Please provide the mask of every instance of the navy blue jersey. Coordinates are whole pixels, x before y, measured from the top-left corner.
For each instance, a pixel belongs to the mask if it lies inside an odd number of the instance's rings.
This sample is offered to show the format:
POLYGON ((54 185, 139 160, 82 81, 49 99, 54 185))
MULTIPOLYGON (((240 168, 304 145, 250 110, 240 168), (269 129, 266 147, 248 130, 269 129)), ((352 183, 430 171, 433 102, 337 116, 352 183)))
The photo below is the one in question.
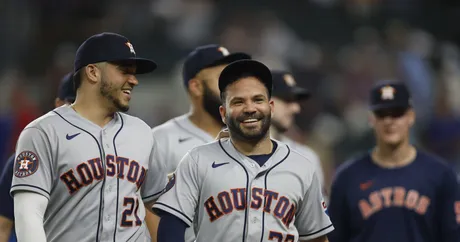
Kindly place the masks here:
POLYGON ((4 168, 1 175, 0 176, 0 215, 8 218, 12 220, 14 220, 14 214, 13 199, 10 195, 10 191, 12 182, 13 170, 14 164, 14 160, 15 156, 13 155, 12 155, 5 164, 4 168))
POLYGON ((331 242, 455 242, 460 241, 460 204, 459 187, 456 175, 449 167, 437 158, 424 152, 418 151, 415 160, 407 166, 393 169, 383 168, 377 165, 371 160, 371 155, 367 154, 340 167, 332 186, 329 209, 329 214, 335 229, 328 237, 331 242))

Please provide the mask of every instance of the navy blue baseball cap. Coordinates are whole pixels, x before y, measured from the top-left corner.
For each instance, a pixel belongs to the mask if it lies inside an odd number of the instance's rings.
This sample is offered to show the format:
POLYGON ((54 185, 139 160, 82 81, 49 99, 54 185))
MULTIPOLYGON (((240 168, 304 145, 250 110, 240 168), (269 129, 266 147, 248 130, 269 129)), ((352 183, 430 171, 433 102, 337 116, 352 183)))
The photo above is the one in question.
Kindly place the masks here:
POLYGON ((76 97, 76 92, 74 88, 73 79, 73 73, 69 73, 65 75, 61 80, 58 91, 58 98, 64 101, 73 102, 75 101, 76 97))
POLYGON ((90 37, 81 44, 76 53, 74 64, 74 72, 76 72, 86 65, 101 62, 121 62, 125 61, 129 62, 131 61, 135 62, 136 68, 136 74, 142 74, 151 72, 156 69, 157 65, 154 61, 147 59, 137 57, 133 46, 127 38, 115 33, 105 32, 103 33, 97 34, 90 37))
POLYGON ((273 96, 281 99, 287 101, 296 101, 307 100, 312 94, 306 89, 298 86, 292 74, 292 73, 286 71, 272 70, 273 84, 273 96))
POLYGON ((273 85, 272 74, 268 67, 262 63, 254 60, 249 60, 245 59, 233 62, 224 68, 219 77, 219 89, 221 94, 224 92, 227 86, 233 83, 243 76, 253 76, 259 79, 266 87, 268 89, 269 97, 272 95, 273 85))
POLYGON ((411 96, 406 84, 399 82, 383 81, 378 83, 372 88, 370 96, 370 108, 374 111, 382 109, 393 108, 407 108, 411 107, 411 96))
POLYGON ((229 64, 235 61, 240 60, 247 59, 251 59, 250 55, 241 52, 231 53, 224 47, 214 44, 206 45, 195 48, 186 58, 183 67, 182 73, 184 84, 187 88, 189 80, 193 78, 202 70, 206 68, 212 67, 225 64, 229 64))

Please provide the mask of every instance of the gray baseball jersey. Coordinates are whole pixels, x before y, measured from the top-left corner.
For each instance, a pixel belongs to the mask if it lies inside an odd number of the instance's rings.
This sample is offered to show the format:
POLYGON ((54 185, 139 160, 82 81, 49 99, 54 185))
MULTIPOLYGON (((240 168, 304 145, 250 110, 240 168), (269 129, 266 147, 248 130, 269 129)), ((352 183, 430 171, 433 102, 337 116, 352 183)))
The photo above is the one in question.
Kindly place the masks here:
POLYGON ((180 161, 187 152, 199 145, 202 145, 214 141, 216 139, 203 130, 194 125, 189 118, 189 113, 170 120, 152 129, 153 136, 156 143, 157 143, 159 156, 166 164, 166 169, 169 174, 175 171, 180 161))
POLYGON ((16 160, 11 192, 24 191, 36 192, 46 197, 49 201, 44 220, 44 227, 48 242, 77 241, 83 242, 114 241, 150 241, 150 236, 144 222, 145 213, 144 202, 154 201, 163 190, 167 182, 165 166, 156 156, 154 145, 149 126, 139 119, 122 113, 116 113, 111 121, 103 128, 82 117, 69 106, 64 105, 48 113, 29 124, 21 133, 16 148, 16 160))
POLYGON ((197 242, 216 241, 236 242, 271 241, 293 241, 313 239, 326 234, 334 229, 326 212, 325 204, 322 198, 320 184, 314 167, 308 159, 279 141, 277 149, 262 167, 253 160, 237 151, 229 139, 222 139, 193 149, 185 155, 174 175, 168 184, 163 194, 154 205, 154 209, 159 209, 173 214, 190 226, 197 212, 197 242))
POLYGON ((284 143, 288 145, 291 149, 295 150, 301 154, 309 159, 315 167, 317 172, 317 175, 319 179, 322 186, 323 188, 324 186, 324 175, 319 157, 311 148, 305 145, 299 143, 283 135, 282 135, 279 140, 284 143))
MULTIPOLYGON (((194 125, 189 118, 189 113, 170 120, 152 129, 153 136, 158 148, 158 155, 166 164, 168 174, 175 171, 179 163, 185 154, 194 147, 214 141, 213 137, 203 130, 194 125)), ((195 239, 194 227, 192 226, 187 229, 185 235, 185 242, 193 242, 195 239)))

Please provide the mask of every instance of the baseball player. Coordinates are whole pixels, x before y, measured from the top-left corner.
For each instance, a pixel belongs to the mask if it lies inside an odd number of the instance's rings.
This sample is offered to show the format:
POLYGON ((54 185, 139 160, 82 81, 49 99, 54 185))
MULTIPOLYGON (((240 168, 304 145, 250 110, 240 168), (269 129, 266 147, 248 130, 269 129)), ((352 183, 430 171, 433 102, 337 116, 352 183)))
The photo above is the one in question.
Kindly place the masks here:
MULTIPOLYGON (((14 231, 13 233, 14 217, 13 200, 9 193, 11 186, 12 179, 14 167, 15 155, 14 157, 14 153, 8 160, 5 164, 5 168, 2 172, 0 176, 0 197, 3 197, 0 201, 0 242, 12 242, 16 241, 16 237, 14 231)), ((58 91, 58 95, 55 100, 55 108, 59 107, 65 104, 71 104, 75 99, 76 94, 73 85, 73 74, 68 72, 61 80, 58 91)))
MULTIPOLYGON (((226 48, 213 44, 198 47, 191 52, 187 57, 184 63, 182 73, 184 85, 190 98, 191 108, 189 113, 172 119, 161 125, 156 127, 152 131, 153 135, 161 160, 166 163, 168 173, 170 174, 175 171, 179 162, 188 150, 200 145, 214 141, 215 138, 224 125, 220 117, 219 108, 221 104, 218 87, 218 77, 225 66, 234 61, 244 59, 250 59, 251 57, 244 53, 230 53, 226 48)), ((186 242, 194 241, 194 233, 191 227, 186 232, 186 242)))
POLYGON ((274 106, 270 100, 272 89, 272 77, 269 69, 261 63, 253 60, 242 60, 231 63, 223 70, 219 78, 219 89, 223 103, 219 110, 223 121, 229 127, 230 139, 223 139, 194 148, 185 155, 161 196, 154 206, 155 211, 161 216, 158 232, 158 241, 181 241, 186 227, 195 222, 196 242, 215 241, 235 242, 270 241, 327 241, 326 234, 334 230, 323 203, 319 180, 313 165, 308 159, 279 141, 271 140, 269 133, 271 118, 274 106))
POLYGON ((144 204, 149 207, 166 185, 167 178, 164 164, 157 159, 149 126, 139 119, 123 113, 129 109, 129 103, 133 89, 138 83, 135 75, 153 71, 157 67, 153 61, 136 57, 136 51, 126 37, 112 33, 102 33, 90 37, 80 45, 77 51, 74 64, 74 81, 77 94, 74 104, 59 107, 32 122, 21 132, 16 149, 14 173, 11 190, 14 201, 15 223, 18 240, 22 242, 89 241, 151 241, 144 223, 145 211, 144 204))
POLYGON ((336 230, 330 235, 331 242, 408 242, 447 242, 460 241, 460 199, 459 186, 455 173, 440 159, 415 147, 409 143, 409 130, 414 125, 415 113, 411 105, 409 91, 403 83, 385 81, 377 84, 371 92, 370 99, 371 115, 370 119, 375 133, 376 145, 374 149, 347 163, 340 167, 332 186, 329 209, 330 216, 336 230))

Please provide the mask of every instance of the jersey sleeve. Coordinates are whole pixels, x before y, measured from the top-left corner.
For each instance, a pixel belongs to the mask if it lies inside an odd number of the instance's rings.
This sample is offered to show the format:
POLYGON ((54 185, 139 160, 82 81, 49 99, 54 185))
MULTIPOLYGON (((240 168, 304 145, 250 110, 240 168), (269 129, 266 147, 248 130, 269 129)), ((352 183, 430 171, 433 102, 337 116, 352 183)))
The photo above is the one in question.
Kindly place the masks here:
POLYGON ((450 169, 443 177, 443 184, 441 185, 439 197, 440 198, 438 206, 435 210, 439 212, 436 217, 439 219, 439 223, 436 223, 440 226, 439 228, 440 234, 442 238, 438 241, 446 242, 451 241, 460 241, 460 191, 458 179, 455 173, 450 169))
POLYGON ((295 225, 299 232, 299 240, 308 240, 316 238, 325 235, 334 230, 334 228, 327 214, 327 210, 326 205, 322 196, 321 189, 321 185, 318 177, 315 170, 313 175, 311 183, 302 201, 299 205, 299 208, 295 217, 295 225))
POLYGON ((12 182, 13 170, 14 163, 15 157, 16 156, 12 155, 5 164, 4 170, 0 176, 0 197, 3 197, 0 201, 0 215, 5 217, 11 220, 14 220, 14 205, 13 207, 14 202, 12 198, 9 194, 12 182))
POLYGON ((328 208, 328 212, 331 220, 334 225, 334 230, 328 236, 329 241, 334 242, 349 242, 349 232, 350 230, 348 225, 349 223, 348 219, 350 218, 348 214, 349 213, 346 198, 346 186, 344 186, 345 182, 340 173, 338 173, 335 178, 333 182, 331 187, 330 200, 328 208))
POLYGON ((15 191, 28 191, 38 193, 49 199, 53 181, 53 166, 51 146, 49 139, 44 131, 35 127, 30 127, 23 130, 20 135, 17 144, 14 165, 14 172, 11 189, 10 191, 13 196, 15 191))
POLYGON ((141 189, 142 197, 143 201, 147 203, 147 202, 154 201, 160 196, 168 181, 166 167, 164 160, 160 157, 159 152, 158 145, 154 138, 151 153, 149 159, 149 168, 147 171, 146 177, 144 181, 141 189))
POLYGON ((198 171, 197 163, 188 152, 181 161, 165 189, 164 193, 153 206, 155 212, 159 210, 167 212, 174 215, 184 221, 188 226, 192 226, 192 220, 194 216, 198 201, 199 192, 198 171))

